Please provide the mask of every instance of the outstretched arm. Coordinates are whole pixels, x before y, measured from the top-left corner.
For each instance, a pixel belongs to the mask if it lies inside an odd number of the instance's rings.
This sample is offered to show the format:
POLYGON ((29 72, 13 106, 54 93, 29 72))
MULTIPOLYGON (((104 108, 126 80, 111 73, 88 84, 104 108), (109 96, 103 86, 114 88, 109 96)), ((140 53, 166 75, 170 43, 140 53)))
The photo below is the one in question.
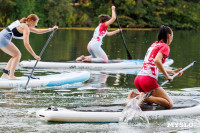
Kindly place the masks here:
POLYGON ((41 34, 49 32, 55 30, 53 29, 58 29, 58 26, 54 26, 53 28, 43 29, 30 28, 30 31, 37 34, 41 34))
POLYGON ((121 31, 123 30, 121 29, 119 29, 111 32, 107 32, 106 36, 107 34, 107 36, 111 36, 115 34, 120 32, 121 31))
POLYGON ((112 17, 109 21, 105 22, 105 25, 108 26, 110 25, 115 21, 116 17, 115 10, 115 6, 110 7, 112 8, 112 17))

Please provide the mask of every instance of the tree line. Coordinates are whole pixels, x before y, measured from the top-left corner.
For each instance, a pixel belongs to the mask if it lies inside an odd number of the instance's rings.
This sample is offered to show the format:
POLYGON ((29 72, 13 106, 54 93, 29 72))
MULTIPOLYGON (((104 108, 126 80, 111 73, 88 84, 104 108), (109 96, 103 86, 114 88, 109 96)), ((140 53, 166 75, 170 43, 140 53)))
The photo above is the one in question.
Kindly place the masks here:
MULTIPOLYGON (((200 29, 200 0, 0 0, 0 27, 5 27, 17 19, 20 19, 27 16, 32 13, 37 14, 40 20, 37 27, 48 27, 53 25, 57 25, 60 27, 97 27, 99 19, 98 15, 102 14, 106 14, 111 15, 111 6, 114 5, 116 6, 116 11, 122 27, 135 28, 153 28, 158 27, 162 24, 167 25, 173 28, 180 29, 200 29)), ((113 23, 113 27, 117 27, 117 23, 113 23)))

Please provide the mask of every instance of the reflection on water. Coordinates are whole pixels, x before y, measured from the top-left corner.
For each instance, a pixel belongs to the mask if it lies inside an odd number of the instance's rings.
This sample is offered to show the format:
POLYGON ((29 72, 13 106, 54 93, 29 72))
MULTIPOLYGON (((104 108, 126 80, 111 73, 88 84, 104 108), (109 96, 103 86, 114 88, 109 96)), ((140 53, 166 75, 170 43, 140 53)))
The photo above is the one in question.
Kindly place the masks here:
MULTIPOLYGON (((149 125, 144 124, 142 125, 138 124, 134 125, 123 123, 118 124, 114 123, 97 124, 91 123, 65 123, 59 124, 43 122, 35 118, 35 112, 40 109, 52 106, 59 107, 73 107, 98 105, 123 104, 130 90, 137 91, 133 83, 138 70, 120 70, 114 71, 99 72, 91 71, 91 77, 87 82, 51 88, 31 88, 27 91, 22 88, 4 89, 0 89, 0 131, 3 132, 82 132, 147 132, 151 131, 158 132, 170 132, 187 130, 200 131, 199 127, 167 127, 167 123, 174 122, 181 122, 183 121, 187 123, 194 122, 196 123, 200 117, 196 116, 188 118, 173 118, 154 120, 150 121, 149 125)), ((200 32, 196 31, 174 31, 174 39, 171 45, 170 57, 175 61, 171 68, 177 68, 186 66, 189 63, 195 60, 197 61, 197 65, 185 71, 183 76, 179 78, 175 78, 173 82, 165 85, 164 87, 170 96, 189 98, 200 97, 200 70, 199 59, 200 55, 199 48, 200 50, 199 40, 200 32)), ((92 36, 93 31, 63 30, 57 30, 46 49, 41 60, 49 61, 73 60, 77 57, 83 54, 88 55, 86 47, 92 36)), ((147 49, 156 39, 157 31, 123 31, 127 46, 134 59, 143 59, 147 49)), ((120 35, 117 35, 105 38, 102 47, 108 55, 109 59, 127 59, 126 54, 120 35)), ((31 33, 30 43, 37 54, 39 54, 50 34, 36 35, 31 33)), ((24 47, 22 40, 15 40, 14 42, 21 51, 22 55, 22 60, 33 59, 33 58, 24 47)), ((33 75, 42 75, 66 72, 69 70, 47 69, 36 69, 33 75)), ((30 74, 31 70, 18 67, 16 71, 16 76, 26 76, 30 74)), ((10 57, 0 51, 1 57, 0 69, 4 68, 10 57)), ((164 76, 159 76, 159 84, 165 80, 164 76)))

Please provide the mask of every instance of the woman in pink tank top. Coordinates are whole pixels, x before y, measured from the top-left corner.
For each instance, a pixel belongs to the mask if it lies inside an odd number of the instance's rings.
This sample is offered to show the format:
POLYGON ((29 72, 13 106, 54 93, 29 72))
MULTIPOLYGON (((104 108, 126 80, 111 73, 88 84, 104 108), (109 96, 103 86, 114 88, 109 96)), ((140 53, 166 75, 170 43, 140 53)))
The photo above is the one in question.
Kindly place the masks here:
MULTIPOLYGON (((173 78, 167 74, 173 74, 173 75, 178 72, 181 68, 174 70, 165 70, 163 66, 163 65, 168 57, 170 52, 170 47, 169 47, 173 39, 173 32, 171 28, 167 26, 162 25, 160 28, 158 36, 158 41, 157 41, 150 46, 145 56, 143 66, 138 74, 135 79, 134 83, 137 89, 140 93, 142 100, 148 92, 153 91, 152 95, 148 98, 147 97, 144 101, 151 104, 155 103, 156 104, 162 106, 166 108, 172 108, 173 106, 173 102, 172 100, 163 88, 159 86, 157 82, 159 73, 160 72, 164 74, 165 78, 172 82, 173 78)), ((138 95, 140 95, 132 91, 131 91, 128 96, 125 103, 127 104, 130 100, 138 95)), ((182 74, 181 72, 178 76, 179 76, 183 75, 182 74)), ((141 104, 143 102, 141 99, 141 104)))

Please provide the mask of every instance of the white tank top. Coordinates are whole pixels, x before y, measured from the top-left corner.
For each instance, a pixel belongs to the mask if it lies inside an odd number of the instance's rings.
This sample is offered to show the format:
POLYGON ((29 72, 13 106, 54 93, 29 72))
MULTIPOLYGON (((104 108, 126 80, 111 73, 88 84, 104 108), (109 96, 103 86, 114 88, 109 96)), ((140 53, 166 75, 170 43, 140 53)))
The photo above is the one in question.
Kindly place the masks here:
POLYGON ((8 27, 11 31, 12 35, 13 38, 18 39, 23 39, 23 36, 19 37, 15 36, 14 35, 12 31, 12 30, 21 24, 19 20, 17 20, 15 21, 8 26, 8 27))
POLYGON ((101 45, 103 41, 102 41, 104 36, 107 34, 107 28, 109 27, 104 24, 106 23, 100 23, 98 27, 95 29, 92 40, 91 41, 95 43, 100 43, 100 45, 101 45))

